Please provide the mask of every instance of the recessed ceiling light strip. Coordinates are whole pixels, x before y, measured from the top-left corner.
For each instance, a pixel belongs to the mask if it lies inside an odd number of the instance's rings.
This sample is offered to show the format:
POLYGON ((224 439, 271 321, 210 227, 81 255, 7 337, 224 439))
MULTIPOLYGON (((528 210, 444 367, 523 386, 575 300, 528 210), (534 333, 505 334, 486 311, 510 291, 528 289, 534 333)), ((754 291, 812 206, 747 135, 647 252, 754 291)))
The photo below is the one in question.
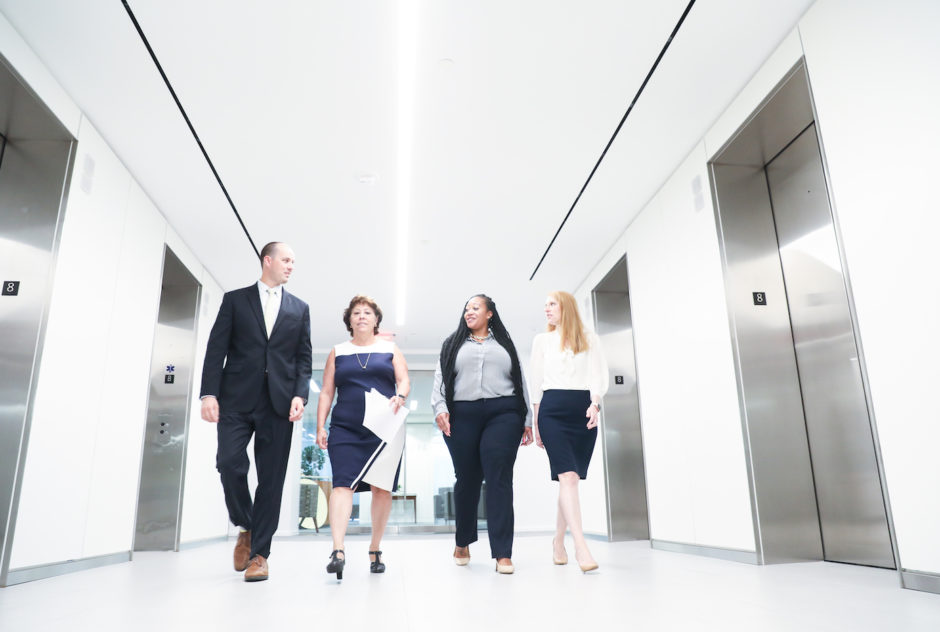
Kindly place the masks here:
POLYGON ((170 93, 192 134, 207 163, 252 247, 256 255, 260 258, 260 254, 220 176, 215 167, 180 101, 151 46, 127 1, 121 0, 131 20, 170 93))
POLYGON ((418 0, 400 0, 398 4, 397 48, 398 82, 397 121, 397 144, 396 221, 396 253, 395 284, 396 288, 395 325, 401 327, 406 324, 408 287, 409 222, 412 200, 413 166, 413 154, 418 26, 418 0))
POLYGON ((658 66, 694 4, 696 0, 691 0, 680 17, 673 30, 627 109, 585 182, 557 230, 531 275, 529 281, 533 279, 561 231, 606 155, 608 151, 658 66))

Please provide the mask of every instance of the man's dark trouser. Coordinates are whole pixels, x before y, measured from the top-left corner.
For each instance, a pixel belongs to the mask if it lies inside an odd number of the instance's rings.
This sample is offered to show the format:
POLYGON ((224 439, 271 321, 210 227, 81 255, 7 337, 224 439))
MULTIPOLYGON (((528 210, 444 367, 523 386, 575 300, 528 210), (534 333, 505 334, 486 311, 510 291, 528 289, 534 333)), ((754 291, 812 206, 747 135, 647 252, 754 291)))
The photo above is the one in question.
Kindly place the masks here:
POLYGON ((222 410, 218 427, 217 469, 220 473, 226 504, 232 523, 251 531, 251 556, 258 555, 269 557, 271 542, 278 525, 282 493, 289 458, 293 426, 286 416, 274 412, 266 387, 260 395, 254 410, 248 413, 227 413, 222 410), (246 448, 254 433, 254 453, 258 481, 253 503, 248 486, 249 459, 246 448))

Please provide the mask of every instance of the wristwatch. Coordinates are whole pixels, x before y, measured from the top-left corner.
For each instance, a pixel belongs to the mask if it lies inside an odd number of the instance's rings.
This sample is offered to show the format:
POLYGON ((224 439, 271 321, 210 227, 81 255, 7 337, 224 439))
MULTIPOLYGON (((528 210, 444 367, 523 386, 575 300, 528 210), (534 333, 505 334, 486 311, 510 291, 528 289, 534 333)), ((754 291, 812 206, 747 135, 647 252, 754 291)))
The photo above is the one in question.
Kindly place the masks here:
POLYGON ((597 412, 600 412, 601 408, 599 404, 600 403, 592 402, 591 406, 592 405, 596 407, 597 412))

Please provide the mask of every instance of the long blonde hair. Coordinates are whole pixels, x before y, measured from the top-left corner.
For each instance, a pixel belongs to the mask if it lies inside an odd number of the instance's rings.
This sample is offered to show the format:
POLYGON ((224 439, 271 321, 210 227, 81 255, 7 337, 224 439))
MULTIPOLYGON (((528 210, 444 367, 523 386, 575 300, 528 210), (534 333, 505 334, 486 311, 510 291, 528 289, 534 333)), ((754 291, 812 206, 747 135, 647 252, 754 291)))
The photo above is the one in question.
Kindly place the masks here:
MULTIPOLYGON (((564 291, 553 291, 548 294, 557 301, 561 309, 560 329, 561 349, 570 348, 575 355, 589 349, 589 342, 584 330, 584 326, 579 314, 577 303, 573 295, 564 291)), ((550 332, 556 329, 555 325, 549 324, 546 330, 550 332)))

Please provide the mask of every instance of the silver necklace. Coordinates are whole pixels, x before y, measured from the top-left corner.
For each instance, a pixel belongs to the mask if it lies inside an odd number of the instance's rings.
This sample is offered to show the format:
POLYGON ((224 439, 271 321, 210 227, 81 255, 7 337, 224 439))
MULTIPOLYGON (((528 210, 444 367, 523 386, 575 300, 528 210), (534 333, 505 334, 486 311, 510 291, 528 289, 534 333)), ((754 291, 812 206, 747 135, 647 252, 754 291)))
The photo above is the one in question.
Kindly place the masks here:
POLYGON ((355 354, 357 359, 357 361, 361 369, 365 370, 368 364, 371 357, 371 351, 367 356, 365 363, 362 362, 358 353, 355 354))
POLYGON ((478 337, 472 333, 472 331, 471 330, 470 335, 471 339, 476 342, 481 343, 485 341, 489 336, 489 332, 487 332, 484 336, 480 337, 478 337))

